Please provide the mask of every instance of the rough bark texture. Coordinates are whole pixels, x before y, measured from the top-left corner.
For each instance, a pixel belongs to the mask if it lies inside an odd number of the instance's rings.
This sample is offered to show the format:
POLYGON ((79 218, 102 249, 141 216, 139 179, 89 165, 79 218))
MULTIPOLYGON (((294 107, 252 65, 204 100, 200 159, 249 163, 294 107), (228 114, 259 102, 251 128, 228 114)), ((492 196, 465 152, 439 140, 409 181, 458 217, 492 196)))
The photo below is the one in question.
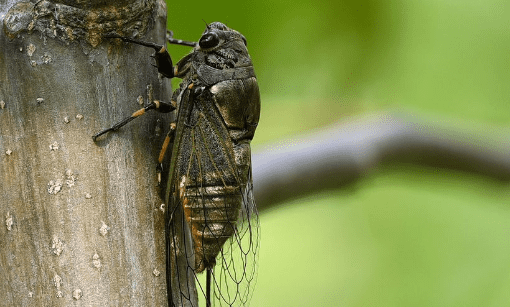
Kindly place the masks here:
POLYGON ((94 143, 91 136, 140 108, 140 102, 156 99, 169 100, 171 91, 169 79, 160 79, 149 56, 153 51, 145 47, 100 40, 101 33, 113 30, 130 35, 138 33, 146 40, 163 43, 166 29, 166 8, 163 1, 108 2, 108 7, 102 8, 103 1, 65 1, 54 5, 45 0, 35 5, 27 2, 14 8, 16 1, 1 1, 0 6, 1 25, 0 41, 0 221, 0 306, 166 306, 164 214, 155 173, 157 156, 169 122, 169 115, 148 114, 115 133, 111 133, 94 143), (148 16, 129 11, 137 5, 151 11, 148 16))

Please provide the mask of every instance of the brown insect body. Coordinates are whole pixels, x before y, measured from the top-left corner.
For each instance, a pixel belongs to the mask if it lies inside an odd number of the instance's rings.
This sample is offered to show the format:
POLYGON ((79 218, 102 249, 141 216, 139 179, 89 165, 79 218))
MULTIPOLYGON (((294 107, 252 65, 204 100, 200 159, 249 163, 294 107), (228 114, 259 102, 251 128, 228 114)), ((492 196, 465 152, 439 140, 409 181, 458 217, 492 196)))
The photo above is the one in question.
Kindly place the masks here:
MULTIPOLYGON (((260 98, 258 86, 244 38, 240 33, 219 23, 213 23, 208 26, 196 48, 176 64, 176 76, 183 78, 180 88, 174 92, 173 98, 179 107, 172 155, 173 159, 170 168, 170 180, 168 181, 169 201, 173 206, 182 206, 185 219, 190 230, 193 242, 194 270, 198 273, 215 266, 217 257, 227 240, 240 241, 246 231, 239 231, 238 227, 251 227, 249 218, 257 212, 251 194, 251 156, 250 143, 258 123, 260 110, 260 98), (219 38, 219 43, 210 48, 201 44, 211 31, 219 38)), ((228 266, 224 263, 221 268, 229 270, 228 266)))

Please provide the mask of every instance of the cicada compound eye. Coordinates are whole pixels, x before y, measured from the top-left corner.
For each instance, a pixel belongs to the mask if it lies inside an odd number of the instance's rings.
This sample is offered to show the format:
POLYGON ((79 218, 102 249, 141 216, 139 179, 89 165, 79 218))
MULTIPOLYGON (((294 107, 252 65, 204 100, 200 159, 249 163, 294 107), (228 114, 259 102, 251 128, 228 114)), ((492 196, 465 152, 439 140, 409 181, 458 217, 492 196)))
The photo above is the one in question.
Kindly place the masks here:
POLYGON ((217 46, 219 43, 219 38, 217 34, 213 32, 210 32, 205 34, 200 38, 199 42, 199 46, 204 49, 208 49, 217 46))

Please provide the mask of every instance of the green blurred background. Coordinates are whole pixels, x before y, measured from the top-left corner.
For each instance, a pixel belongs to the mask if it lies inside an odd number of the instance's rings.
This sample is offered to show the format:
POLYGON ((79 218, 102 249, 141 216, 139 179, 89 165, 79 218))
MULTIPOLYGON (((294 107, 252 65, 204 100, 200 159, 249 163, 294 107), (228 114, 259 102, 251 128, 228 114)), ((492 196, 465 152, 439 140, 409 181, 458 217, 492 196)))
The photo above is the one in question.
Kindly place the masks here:
MULTIPOLYGON (((262 97, 261 121, 253 144, 254 152, 271 142, 368 112, 401 109, 439 118, 460 129, 489 133, 510 132, 510 2, 498 0, 441 1, 437 0, 285 1, 218 1, 168 2, 168 23, 176 38, 197 40, 204 29, 204 22, 221 21, 244 34, 255 66, 262 97)), ((313 195, 280 206, 261 215, 262 234, 258 280, 251 306, 510 306, 510 190, 507 183, 461 172, 416 166, 386 165, 377 173, 345 189, 313 195)), ((171 46, 170 51, 175 61, 189 51, 187 47, 171 46)))

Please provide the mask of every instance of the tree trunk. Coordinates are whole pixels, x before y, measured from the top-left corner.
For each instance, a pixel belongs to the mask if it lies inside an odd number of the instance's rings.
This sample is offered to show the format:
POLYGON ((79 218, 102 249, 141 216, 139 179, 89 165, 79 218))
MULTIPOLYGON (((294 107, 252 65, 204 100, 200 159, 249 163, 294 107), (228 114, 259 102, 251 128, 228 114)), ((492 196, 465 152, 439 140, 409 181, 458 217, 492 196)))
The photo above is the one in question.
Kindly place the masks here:
POLYGON ((0 8, 3 29, 0 34, 0 215, 2 222, 0 229, 0 306, 167 306, 165 271, 165 213, 156 179, 156 160, 170 120, 169 115, 149 114, 93 143, 91 136, 127 116, 152 99, 170 100, 171 87, 168 79, 159 78, 150 55, 154 52, 147 48, 114 41, 101 41, 102 33, 114 32, 129 36, 140 36, 145 40, 164 44, 166 28, 166 7, 164 1, 112 1, 105 7, 102 1, 63 1, 59 3, 2 1, 0 8))

